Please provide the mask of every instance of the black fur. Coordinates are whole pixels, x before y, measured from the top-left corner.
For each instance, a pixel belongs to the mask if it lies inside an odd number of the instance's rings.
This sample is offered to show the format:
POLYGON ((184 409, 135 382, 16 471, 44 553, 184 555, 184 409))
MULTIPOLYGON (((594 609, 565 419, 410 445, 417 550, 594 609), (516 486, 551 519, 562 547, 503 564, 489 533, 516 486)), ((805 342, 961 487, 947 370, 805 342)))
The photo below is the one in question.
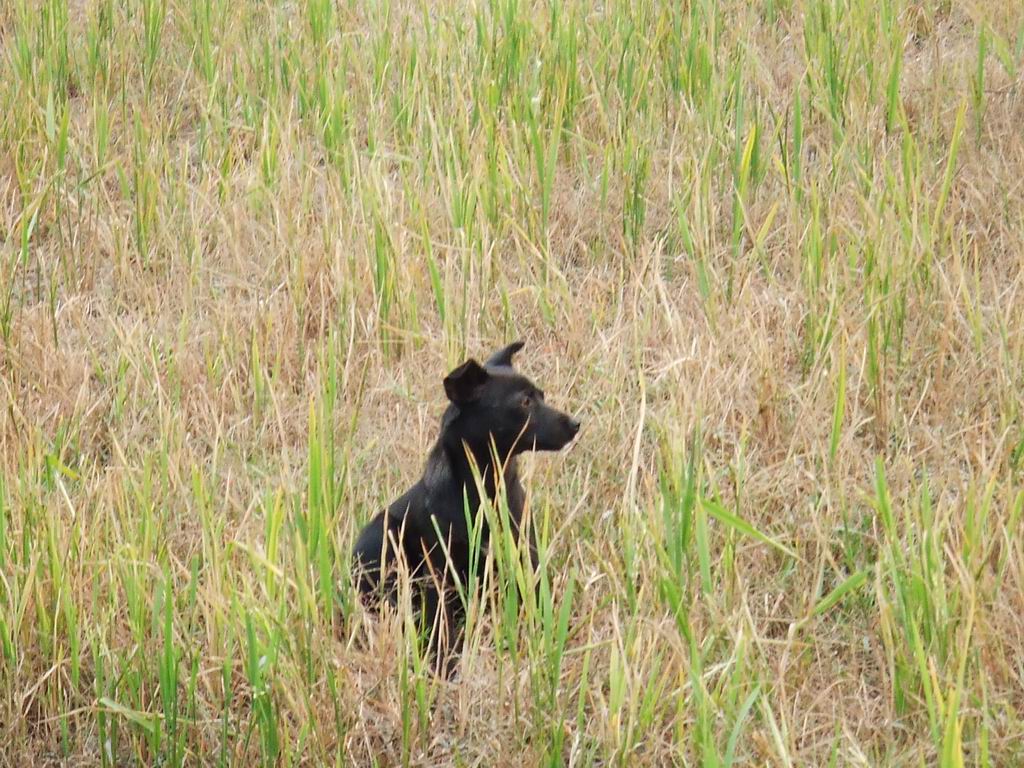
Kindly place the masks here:
MULTIPOLYGON (((524 493, 517 476, 516 455, 526 450, 557 451, 572 441, 581 426, 577 420, 545 404, 543 392, 512 368, 512 356, 524 346, 518 341, 493 354, 482 366, 471 358, 444 378, 444 389, 450 402, 442 419, 440 436, 430 452, 421 480, 364 526, 353 548, 354 570, 363 602, 373 607, 380 599, 394 600, 397 583, 396 564, 399 550, 417 588, 414 601, 430 634, 430 646, 441 662, 447 660, 461 622, 461 604, 455 592, 453 572, 465 586, 469 574, 471 531, 467 526, 466 507, 475 519, 482 502, 471 470, 470 455, 477 468, 488 500, 494 502, 501 473, 513 531, 518 534, 523 512, 524 493)), ((486 547, 489 532, 483 522, 480 546, 486 547)), ((536 567, 536 553, 530 536, 530 551, 536 567)), ((484 556, 480 555, 478 568, 483 569, 484 556)))

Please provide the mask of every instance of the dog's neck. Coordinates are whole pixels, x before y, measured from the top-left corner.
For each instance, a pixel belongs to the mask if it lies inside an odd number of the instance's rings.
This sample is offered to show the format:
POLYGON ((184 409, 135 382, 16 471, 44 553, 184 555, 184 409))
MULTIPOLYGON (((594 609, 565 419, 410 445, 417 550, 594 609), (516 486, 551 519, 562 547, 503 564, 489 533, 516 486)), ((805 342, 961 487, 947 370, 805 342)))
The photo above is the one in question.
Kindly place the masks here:
POLYGON ((461 485, 465 490, 471 509, 475 511, 481 501, 477 483, 474 476, 476 472, 487 498, 493 502, 496 498, 502 484, 507 491, 519 482, 515 455, 499 456, 499 462, 495 462, 495 456, 490 447, 461 444, 457 445, 442 436, 434 447, 431 458, 428 462, 428 475, 425 479, 429 485, 452 482, 461 485))

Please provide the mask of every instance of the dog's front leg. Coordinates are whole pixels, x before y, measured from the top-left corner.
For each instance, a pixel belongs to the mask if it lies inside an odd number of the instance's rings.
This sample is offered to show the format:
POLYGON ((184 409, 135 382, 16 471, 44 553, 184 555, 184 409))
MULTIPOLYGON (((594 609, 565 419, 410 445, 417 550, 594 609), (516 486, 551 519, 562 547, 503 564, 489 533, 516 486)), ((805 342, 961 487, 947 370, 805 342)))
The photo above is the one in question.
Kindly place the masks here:
POLYGON ((460 612, 460 601, 456 591, 451 585, 435 584, 425 587, 422 606, 423 629, 427 639, 427 652, 432 664, 440 676, 447 678, 453 674, 458 663, 460 647, 463 633, 460 612))

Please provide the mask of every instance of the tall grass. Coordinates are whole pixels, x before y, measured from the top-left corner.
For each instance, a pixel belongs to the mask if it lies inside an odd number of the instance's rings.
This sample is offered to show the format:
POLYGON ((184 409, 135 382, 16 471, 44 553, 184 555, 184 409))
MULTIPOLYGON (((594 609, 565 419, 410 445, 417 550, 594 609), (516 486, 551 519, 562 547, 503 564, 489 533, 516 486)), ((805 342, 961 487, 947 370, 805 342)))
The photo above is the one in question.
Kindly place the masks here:
POLYGON ((689 3, 492 0, 427 4, 189 0, 13 0, 0 6, 0 737, 0 764, 332 765, 1014 765, 1024 761, 1020 671, 1024 662, 1024 285, 1024 142, 1020 130, 1024 25, 1010 4, 845 0, 695 0, 689 3), (376 620, 359 605, 349 577, 349 550, 358 527, 417 478, 441 413, 445 371, 516 336, 529 342, 521 363, 556 403, 581 415, 585 428, 570 452, 523 459, 529 514, 538 531, 539 569, 512 534, 505 502, 475 513, 491 527, 490 547, 474 546, 484 577, 459 586, 468 619, 455 683, 435 676, 416 618, 399 608, 376 620))

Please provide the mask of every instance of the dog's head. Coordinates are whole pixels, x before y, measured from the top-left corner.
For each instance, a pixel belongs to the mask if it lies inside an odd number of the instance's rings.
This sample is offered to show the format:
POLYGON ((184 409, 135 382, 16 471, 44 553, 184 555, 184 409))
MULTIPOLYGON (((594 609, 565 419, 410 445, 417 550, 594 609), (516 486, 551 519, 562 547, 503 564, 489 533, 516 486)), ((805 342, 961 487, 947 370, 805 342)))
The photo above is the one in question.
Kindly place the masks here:
POLYGON ((558 451, 573 440, 580 428, 580 421, 546 404, 543 392, 526 377, 514 371, 511 358, 525 345, 520 341, 509 345, 495 353, 482 365, 470 358, 444 378, 445 393, 457 412, 450 423, 459 438, 471 445, 486 446, 492 441, 502 456, 529 450, 558 451))

